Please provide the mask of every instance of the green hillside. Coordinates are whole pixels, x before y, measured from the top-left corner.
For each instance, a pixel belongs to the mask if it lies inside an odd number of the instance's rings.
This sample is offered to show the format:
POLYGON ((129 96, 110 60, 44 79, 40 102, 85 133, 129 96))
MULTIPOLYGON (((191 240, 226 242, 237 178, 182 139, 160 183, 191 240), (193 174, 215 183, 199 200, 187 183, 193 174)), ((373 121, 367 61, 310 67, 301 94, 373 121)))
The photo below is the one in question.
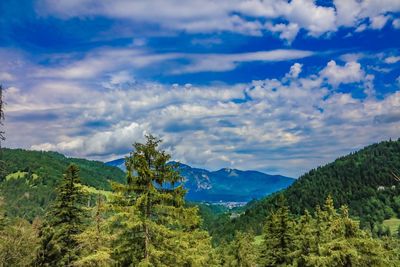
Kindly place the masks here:
POLYGON ((313 211, 317 205, 322 205, 327 196, 331 195, 335 201, 335 206, 348 205, 352 216, 359 220, 363 228, 372 229, 387 219, 400 217, 400 182, 394 178, 400 175, 400 139, 396 141, 386 141, 366 147, 359 151, 340 158, 329 164, 310 171, 302 176, 289 188, 259 201, 249 203, 246 210, 242 216, 227 221, 226 217, 221 217, 216 221, 213 231, 219 237, 229 236, 235 230, 252 230, 256 233, 261 233, 265 218, 276 205, 277 197, 281 194, 285 196, 292 213, 300 215, 306 210, 313 211))
POLYGON ((6 201, 7 213, 12 216, 22 217, 31 220, 35 217, 43 214, 47 206, 55 198, 54 189, 58 184, 65 170, 69 164, 73 163, 79 166, 81 179, 83 184, 90 187, 105 190, 112 190, 108 181, 124 182, 125 178, 124 172, 115 167, 105 165, 101 162, 82 159, 68 158, 59 153, 53 152, 31 151, 20 149, 3 149, 4 172, 1 178, 0 189, 6 201))

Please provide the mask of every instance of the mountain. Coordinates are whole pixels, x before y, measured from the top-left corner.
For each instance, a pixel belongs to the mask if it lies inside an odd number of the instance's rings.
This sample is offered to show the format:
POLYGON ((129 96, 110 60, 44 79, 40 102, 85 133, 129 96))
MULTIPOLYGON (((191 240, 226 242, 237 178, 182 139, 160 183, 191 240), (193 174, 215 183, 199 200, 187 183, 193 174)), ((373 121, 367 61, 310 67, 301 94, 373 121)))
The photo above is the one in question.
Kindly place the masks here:
POLYGON ((316 206, 323 204, 328 195, 332 196, 337 208, 346 204, 350 209, 351 215, 359 220, 362 227, 369 229, 376 227, 386 219, 400 217, 400 139, 396 141, 386 141, 368 146, 359 151, 337 159, 333 162, 321 167, 311 170, 300 177, 287 189, 258 201, 254 201, 248 204, 243 214, 231 220, 221 217, 213 231, 220 235, 236 230, 253 231, 257 234, 261 232, 263 223, 267 215, 274 209, 279 195, 284 196, 293 214, 302 214, 305 209, 313 211, 316 206))
POLYGON ((109 181, 113 181, 123 183, 125 179, 125 174, 119 168, 108 166, 101 162, 74 158, 69 158, 59 153, 55 152, 32 151, 20 149, 11 149, 3 148, 2 153, 3 161, 2 165, 4 171, 0 177, 0 188, 1 194, 5 199, 7 209, 7 213, 11 216, 18 216, 30 220, 39 215, 43 215, 48 206, 55 197, 54 190, 60 180, 68 165, 72 163, 79 167, 81 180, 84 185, 98 189, 111 190, 109 181))
MULTIPOLYGON (((295 179, 279 175, 271 175, 256 171, 245 171, 234 169, 224 168, 217 171, 210 171, 198 168, 194 168, 184 164, 175 162, 169 164, 176 164, 179 172, 184 178, 185 186, 188 190, 186 198, 191 201, 224 202, 246 202, 263 197, 274 192, 284 189, 293 183, 295 179)), ((125 170, 124 159, 118 159, 105 164, 118 167, 125 170)))

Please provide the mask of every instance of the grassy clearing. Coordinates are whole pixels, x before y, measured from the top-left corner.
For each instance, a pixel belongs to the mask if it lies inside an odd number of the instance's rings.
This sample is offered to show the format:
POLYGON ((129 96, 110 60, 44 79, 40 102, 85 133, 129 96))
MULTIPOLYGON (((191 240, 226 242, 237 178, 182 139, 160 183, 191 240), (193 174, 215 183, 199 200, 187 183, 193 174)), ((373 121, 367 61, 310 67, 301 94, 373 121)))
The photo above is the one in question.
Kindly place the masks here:
MULTIPOLYGON (((28 172, 27 172, 17 171, 19 172, 12 173, 6 176, 6 180, 8 181, 14 179, 21 179, 25 177, 27 174, 28 176, 28 172)), ((38 178, 38 175, 36 174, 32 174, 32 179, 34 180, 38 178)))
POLYGON ((392 219, 388 219, 383 221, 383 225, 387 226, 389 227, 392 234, 392 235, 396 235, 397 233, 398 228, 400 224, 400 219, 396 218, 390 218, 392 219))
POLYGON ((85 185, 82 185, 82 189, 87 193, 97 195, 101 195, 105 196, 108 201, 111 197, 113 193, 114 192, 103 190, 97 189, 93 187, 85 185))

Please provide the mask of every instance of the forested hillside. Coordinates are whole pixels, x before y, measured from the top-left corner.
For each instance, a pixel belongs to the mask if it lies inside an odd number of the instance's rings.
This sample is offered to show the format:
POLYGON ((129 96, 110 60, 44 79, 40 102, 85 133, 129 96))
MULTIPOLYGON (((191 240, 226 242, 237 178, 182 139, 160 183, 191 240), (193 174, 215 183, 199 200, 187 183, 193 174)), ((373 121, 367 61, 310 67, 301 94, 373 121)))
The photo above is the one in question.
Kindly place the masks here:
POLYGON ((355 205, 359 192, 373 192, 365 201, 374 201, 383 205, 383 218, 395 217, 398 210, 392 204, 396 202, 398 191, 395 178, 386 180, 384 170, 396 177, 397 164, 400 141, 386 142, 371 146, 304 175, 292 187, 260 201, 252 201, 243 214, 241 209, 227 212, 226 208, 185 202, 186 191, 180 173, 168 162, 171 156, 159 148, 160 140, 149 135, 146 143, 134 143, 135 149, 127 159, 127 172, 125 176, 118 168, 106 167, 98 162, 66 158, 58 153, 44 152, 29 152, 21 150, 5 150, 4 156, 7 167, 2 183, 0 199, 0 266, 222 266, 226 267, 289 266, 400 266, 398 234, 374 230, 380 219, 378 211, 369 213, 378 217, 367 217, 355 206, 354 212, 344 204, 355 205), (350 173, 356 174, 359 165, 380 173, 377 178, 373 179, 336 180, 350 173), (372 229, 361 229, 359 218, 365 225, 374 224, 372 229), (352 195, 335 190, 336 185, 342 190, 352 190, 352 195), (104 183, 111 181, 111 191, 103 191, 94 188, 110 189, 104 183), (297 190, 303 193, 300 198, 297 190), (359 216, 352 219, 351 214, 359 216))
POLYGON ((336 207, 343 205, 349 206, 351 216, 359 220, 362 227, 372 231, 386 219, 394 217, 400 217, 400 183, 398 179, 400 175, 400 139, 396 141, 386 141, 368 146, 359 151, 340 158, 329 164, 310 171, 302 176, 289 188, 262 200, 249 203, 243 215, 231 220, 226 217, 220 217, 215 224, 214 232, 218 235, 229 236, 234 230, 254 230, 257 234, 261 232, 266 217, 276 206, 277 199, 282 195, 286 198, 291 212, 298 215, 304 214, 305 210, 312 212, 318 205, 322 205, 329 194, 335 201, 336 207))
POLYGON ((54 152, 32 151, 20 149, 3 149, 3 163, 4 169, 0 184, 0 189, 3 195, 7 212, 12 216, 17 216, 32 220, 37 216, 43 215, 46 208, 55 197, 55 188, 60 182, 66 168, 72 163, 77 165, 80 169, 80 173, 82 184, 101 189, 112 190, 109 181, 113 181, 123 183, 125 179, 125 174, 120 169, 110 166, 106 166, 101 162, 82 159, 68 158, 61 154, 54 152))

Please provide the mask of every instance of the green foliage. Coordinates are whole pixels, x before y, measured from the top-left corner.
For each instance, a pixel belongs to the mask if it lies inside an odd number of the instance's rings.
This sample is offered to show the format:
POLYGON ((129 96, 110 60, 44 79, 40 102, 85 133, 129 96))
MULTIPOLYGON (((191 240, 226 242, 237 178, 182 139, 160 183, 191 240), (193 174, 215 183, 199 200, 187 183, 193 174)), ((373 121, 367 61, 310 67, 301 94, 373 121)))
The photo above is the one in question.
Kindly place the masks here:
POLYGON ((280 192, 262 201, 254 201, 248 205, 247 209, 228 212, 219 206, 197 205, 183 201, 186 192, 181 183, 182 178, 168 162, 171 156, 159 149, 160 140, 149 135, 145 144, 135 143, 134 150, 126 161, 127 167, 126 182, 118 176, 120 172, 113 168, 104 167, 101 163, 67 158, 59 154, 50 152, 28 152, 21 150, 8 150, 7 168, 0 189, 6 201, 0 201, 0 266, 224 266, 235 267, 270 266, 400 266, 400 244, 394 237, 400 221, 394 217, 400 213, 400 190, 392 174, 398 171, 400 141, 383 143, 369 147, 359 152, 339 159, 333 163, 308 173, 286 191, 280 192), (14 216, 19 214, 26 218, 33 218, 41 212, 53 200, 43 225, 36 220, 33 224, 14 216), (73 161, 83 167, 82 185, 77 165, 69 165, 62 179, 54 177, 60 167, 73 161), (108 180, 117 181, 112 184, 114 192, 107 191, 108 180), (209 230, 217 247, 212 249, 210 236, 204 229, 209 230), (27 167, 23 167, 23 162, 17 155, 24 159, 27 167), (346 204, 356 209, 347 209, 346 204), (254 237, 253 231, 261 236, 254 237), (203 222, 199 216, 199 212, 204 218, 203 222), (334 204, 337 197, 339 205, 334 204), (115 174, 115 178, 107 176, 115 174))
POLYGON ((0 266, 30 266, 35 256, 35 252, 38 244, 37 231, 36 227, 25 220, 21 219, 13 219, 0 230, 0 266))
POLYGON ((218 224, 213 226, 212 232, 218 233, 218 239, 231 238, 234 230, 247 231, 251 230, 257 234, 262 233, 263 221, 276 206, 277 200, 280 195, 284 196, 292 213, 299 215, 303 214, 305 210, 314 211, 316 207, 322 205, 324 200, 330 194, 336 202, 336 208, 346 204, 350 209, 351 216, 359 219, 362 228, 371 229, 380 224, 386 219, 396 216, 400 216, 400 183, 394 178, 400 175, 400 139, 396 141, 387 141, 369 146, 355 153, 340 158, 329 164, 310 171, 302 176, 286 190, 274 194, 262 200, 249 203, 243 215, 231 220, 223 220, 218 224))
POLYGON ((116 196, 113 204, 115 213, 112 219, 115 223, 117 238, 115 242, 114 259, 124 266, 203 266, 207 264, 211 250, 210 238, 207 233, 199 229, 200 221, 197 207, 184 207, 184 199, 185 191, 182 186, 176 186, 182 179, 172 166, 167 164, 171 157, 163 151, 157 150, 160 140, 148 135, 146 144, 135 143, 134 150, 126 161, 127 171, 127 183, 123 185, 119 184, 115 186, 116 196))
POLYGON ((96 206, 92 208, 92 216, 91 220, 92 222, 83 232, 76 236, 76 238, 79 244, 79 247, 82 253, 80 258, 74 263, 74 266, 110 266, 114 264, 114 262, 111 258, 112 249, 111 244, 113 237, 110 233, 110 227, 106 220, 105 214, 106 210, 104 201, 103 196, 99 195, 97 198, 96 206))
POLYGON ((293 243, 294 235, 294 222, 290 219, 289 208, 284 204, 284 200, 281 198, 279 201, 279 205, 278 209, 270 214, 264 227, 264 241, 262 245, 261 250, 260 262, 262 266, 276 266, 283 265, 288 262, 288 257, 289 253, 293 250, 294 242, 293 243))
POLYGON ((256 266, 257 264, 258 255, 256 247, 254 244, 254 236, 248 233, 235 232, 235 239, 228 244, 221 246, 221 252, 219 256, 220 257, 219 262, 219 266, 234 267, 249 267, 256 266))
POLYGON ((40 232, 41 238, 41 246, 38 252, 36 263, 40 266, 52 266, 61 265, 70 266, 77 260, 81 250, 78 241, 77 236, 82 233, 84 227, 85 211, 83 207, 83 194, 81 190, 80 179, 78 174, 79 170, 76 165, 70 165, 67 169, 60 184, 57 188, 57 196, 55 201, 40 232))
POLYGON ((0 196, 0 266, 30 266, 34 258, 36 249, 38 244, 37 232, 37 220, 33 226, 25 220, 21 219, 8 218, 5 213, 4 201, 0 196))
POLYGON ((334 207, 332 198, 328 197, 325 204, 322 208, 317 207, 313 216, 308 211, 302 216, 298 218, 293 217, 289 214, 287 206, 282 205, 268 217, 265 229, 264 243, 261 249, 260 266, 361 266, 398 266, 399 262, 398 251, 388 246, 387 242, 377 239, 373 239, 370 235, 359 228, 359 224, 350 218, 347 207, 342 207, 339 212, 334 207))
POLYGON ((0 176, 0 190, 2 190, 6 205, 7 214, 11 217, 20 217, 32 221, 37 216, 43 216, 47 208, 55 198, 55 188, 58 184, 63 173, 70 164, 74 164, 78 166, 80 170, 80 176, 83 184, 89 186, 99 189, 112 190, 108 181, 114 181, 122 183, 124 180, 124 174, 119 168, 108 166, 100 162, 81 159, 68 158, 56 152, 31 151, 19 149, 2 149, 5 171, 5 177, 2 182, 0 176))

